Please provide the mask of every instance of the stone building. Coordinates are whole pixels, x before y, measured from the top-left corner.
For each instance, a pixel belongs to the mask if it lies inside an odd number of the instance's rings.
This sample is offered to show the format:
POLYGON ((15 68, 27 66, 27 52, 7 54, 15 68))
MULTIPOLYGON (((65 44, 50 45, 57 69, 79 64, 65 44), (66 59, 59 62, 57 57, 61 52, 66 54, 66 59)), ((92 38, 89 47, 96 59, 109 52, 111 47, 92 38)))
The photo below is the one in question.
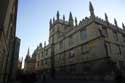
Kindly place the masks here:
POLYGON ((42 42, 37 48, 36 54, 37 52, 36 57, 36 69, 39 70, 45 70, 48 69, 46 70, 50 69, 50 57, 47 56, 51 55, 48 53, 50 53, 49 48, 50 48, 48 44, 47 46, 45 41, 44 43, 44 47, 42 46, 42 42))
POLYGON ((16 58, 18 55, 19 54, 14 52, 19 52, 20 40, 20 38, 19 40, 17 36, 16 38, 16 26, 17 12, 18 0, 1 0, 0 3, 0 80, 3 81, 7 82, 7 80, 11 80, 14 79, 10 77, 13 77, 14 73, 14 70, 13 73, 12 73, 11 69, 12 71, 15 67, 15 62, 13 62, 19 60, 16 58))
POLYGON ((26 73, 34 72, 35 70, 35 62, 36 62, 35 58, 30 55, 29 49, 28 48, 27 54, 25 59, 24 70, 26 73))
POLYGON ((95 15, 93 6, 92 5, 90 1, 89 6, 90 16, 83 19, 78 23, 77 18, 73 19, 72 13, 70 12, 68 21, 65 20, 65 16, 63 16, 63 19, 60 19, 60 15, 58 10, 57 13, 56 18, 50 19, 49 44, 43 47, 39 47, 41 48, 40 54, 36 55, 38 63, 36 64, 40 63, 41 69, 42 70, 48 72, 54 72, 54 74, 55 78, 62 79, 105 79, 113 79, 118 75, 122 73, 123 77, 125 74, 124 75, 125 61, 125 27, 123 23, 122 24, 123 28, 120 28, 117 23, 116 19, 114 19, 114 25, 109 22, 107 14, 105 12, 105 20, 102 19, 95 15), (108 76, 112 78, 107 78, 108 76))
POLYGON ((40 44, 36 49, 34 52, 36 56, 37 54, 35 67, 37 71, 41 70, 42 65, 41 67, 41 60, 40 62, 42 54, 44 51, 44 50, 41 43, 40 44))
POLYGON ((11 62, 10 60, 11 64, 10 62, 10 67, 12 67, 9 71, 11 75, 11 79, 14 80, 16 79, 17 70, 18 70, 17 66, 19 55, 20 43, 20 39, 16 37, 15 41, 17 42, 15 42, 14 55, 12 57, 11 62))

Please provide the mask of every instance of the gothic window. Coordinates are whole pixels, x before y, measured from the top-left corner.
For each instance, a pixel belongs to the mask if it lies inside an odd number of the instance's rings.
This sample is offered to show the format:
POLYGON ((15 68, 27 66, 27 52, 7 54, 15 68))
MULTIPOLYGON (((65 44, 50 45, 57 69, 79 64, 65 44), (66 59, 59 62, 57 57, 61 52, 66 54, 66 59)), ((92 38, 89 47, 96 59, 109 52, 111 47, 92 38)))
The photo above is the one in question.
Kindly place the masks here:
POLYGON ((75 56, 74 50, 71 50, 69 53, 69 58, 71 58, 75 56))
POLYGON ((86 30, 82 30, 81 32, 80 30, 80 36, 81 40, 86 40, 87 38, 87 34, 86 30))
POLYGON ((118 36, 117 32, 113 31, 113 36, 114 40, 118 41, 118 36))

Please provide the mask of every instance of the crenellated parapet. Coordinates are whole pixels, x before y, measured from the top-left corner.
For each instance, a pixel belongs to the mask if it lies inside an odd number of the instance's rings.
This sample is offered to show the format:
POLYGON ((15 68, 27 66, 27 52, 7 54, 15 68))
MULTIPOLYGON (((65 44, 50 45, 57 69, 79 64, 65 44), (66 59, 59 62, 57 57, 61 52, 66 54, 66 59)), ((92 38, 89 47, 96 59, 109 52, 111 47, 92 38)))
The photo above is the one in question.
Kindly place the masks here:
POLYGON ((52 19, 50 19, 49 26, 50 24, 50 29, 53 29, 51 28, 55 26, 53 25, 60 24, 72 27, 77 26, 77 20, 76 16, 74 20, 71 12, 69 14, 69 19, 67 21, 64 14, 62 18, 60 18, 59 10, 58 12, 57 10, 56 18, 56 20, 54 16, 52 21, 52 19), (75 24, 75 25, 74 26, 74 24, 75 24))
POLYGON ((105 20, 101 18, 100 19, 97 15, 95 18, 95 21, 103 25, 108 26, 110 27, 108 28, 111 28, 115 30, 118 29, 116 30, 122 31, 122 30, 118 25, 116 19, 114 19, 114 24, 109 22, 106 16, 105 20))
POLYGON ((83 25, 89 22, 90 20, 90 18, 86 17, 80 21, 78 26, 83 25))
MULTIPOLYGON (((64 14, 61 20, 59 11, 57 11, 56 18, 57 19, 53 18, 53 22, 51 18, 50 20, 50 29, 56 25, 56 24, 60 24, 64 25, 68 28, 71 28, 71 26, 73 30, 73 27, 77 27, 76 28, 82 25, 84 25, 88 24, 92 22, 96 22, 103 25, 108 26, 110 27, 108 28, 111 28, 115 30, 118 30, 123 32, 121 28, 118 26, 117 21, 114 17, 114 24, 110 23, 108 17, 108 16, 105 12, 104 16, 105 14, 105 19, 103 19, 95 15, 94 10, 94 8, 91 2, 89 2, 89 8, 90 16, 88 17, 83 18, 82 20, 78 22, 77 18, 75 16, 74 20, 71 12, 69 13, 69 17, 68 22, 66 19, 64 14)), ((125 25, 124 27, 122 23, 122 25, 124 30, 125 30, 125 25)))

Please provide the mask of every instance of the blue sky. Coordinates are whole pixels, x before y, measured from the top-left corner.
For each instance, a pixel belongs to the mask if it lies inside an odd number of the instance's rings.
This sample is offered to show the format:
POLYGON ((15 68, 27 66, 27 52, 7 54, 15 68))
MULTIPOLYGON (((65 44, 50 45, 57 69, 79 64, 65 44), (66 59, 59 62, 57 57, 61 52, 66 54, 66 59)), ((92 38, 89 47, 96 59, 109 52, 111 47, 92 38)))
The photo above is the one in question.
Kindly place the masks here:
POLYGON ((17 23, 17 35, 21 40, 20 53, 20 57, 25 57, 25 56, 27 52, 28 48, 30 48, 30 54, 32 54, 33 50, 38 46, 40 42, 44 43, 44 41, 48 41, 49 33, 49 22, 50 18, 52 18, 57 15, 56 14, 57 10, 59 10, 60 14, 60 18, 62 18, 63 14, 67 17, 65 18, 68 19, 70 10, 72 13, 74 18, 76 16, 78 19, 79 20, 83 19, 85 16, 89 16, 89 1, 91 1, 94 7, 95 13, 95 15, 100 17, 103 18, 104 18, 104 13, 106 12, 109 18, 109 20, 112 24, 114 20, 114 16, 117 19, 118 23, 118 24, 121 28, 121 23, 124 22, 125 24, 125 10, 124 12, 125 6, 125 0, 19 0, 18 10, 17 23))

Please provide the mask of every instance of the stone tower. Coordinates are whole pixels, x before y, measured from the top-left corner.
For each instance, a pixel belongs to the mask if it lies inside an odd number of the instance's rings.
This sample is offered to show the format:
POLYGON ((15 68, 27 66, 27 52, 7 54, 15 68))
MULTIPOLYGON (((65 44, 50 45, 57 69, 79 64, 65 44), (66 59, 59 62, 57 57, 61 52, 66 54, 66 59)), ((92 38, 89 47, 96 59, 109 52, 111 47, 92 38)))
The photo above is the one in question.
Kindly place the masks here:
MULTIPOLYGON (((50 28, 49 39, 49 43, 52 43, 52 37, 54 40, 54 42, 57 42, 57 39, 61 36, 62 36, 64 31, 64 27, 66 24, 65 18, 64 14, 62 19, 60 19, 60 16, 59 11, 57 11, 56 18, 57 19, 53 18, 53 22, 50 18, 50 24, 49 22, 50 28)), ((68 21, 67 24, 68 26, 68 21)), ((72 20, 71 18, 70 20, 72 20)))

